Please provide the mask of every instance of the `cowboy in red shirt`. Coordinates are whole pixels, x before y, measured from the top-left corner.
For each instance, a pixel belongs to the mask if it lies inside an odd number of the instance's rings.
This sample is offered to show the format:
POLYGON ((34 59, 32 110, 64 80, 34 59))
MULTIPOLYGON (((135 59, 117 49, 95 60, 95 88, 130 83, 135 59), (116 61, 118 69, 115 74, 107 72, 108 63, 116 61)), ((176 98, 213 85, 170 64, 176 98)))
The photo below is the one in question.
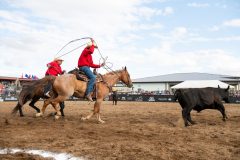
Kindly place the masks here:
POLYGON ((93 101, 91 95, 91 91, 92 93, 94 85, 96 78, 96 77, 90 69, 90 67, 93 68, 99 68, 105 65, 105 63, 100 64, 102 65, 94 64, 92 59, 92 55, 94 51, 94 48, 98 48, 96 44, 92 38, 91 41, 91 42, 87 44, 87 46, 82 52, 79 58, 78 63, 79 70, 84 72, 89 79, 89 80, 86 91, 85 95, 86 97, 89 101, 93 101))
MULTIPOLYGON (((53 76, 57 76, 61 74, 64 74, 65 71, 62 71, 61 65, 63 61, 63 60, 59 58, 55 58, 54 61, 51 62, 47 64, 48 69, 47 70, 45 74, 45 76, 49 76, 49 75, 53 76)), ((49 85, 45 86, 44 90, 45 96, 50 97, 49 93, 52 87, 52 84, 47 84, 49 85)))
POLYGON ((63 60, 59 58, 55 58, 57 59, 53 59, 55 60, 47 64, 48 69, 47 70, 45 74, 45 75, 49 75, 58 76, 59 74, 63 74, 63 72, 61 66, 63 60))
MULTIPOLYGON (((59 58, 55 58, 54 61, 51 62, 47 64, 48 69, 47 70, 45 74, 45 76, 57 76, 65 73, 65 70, 62 71, 61 65, 63 61, 63 60, 59 58)), ((44 94, 46 97, 50 97, 50 94, 49 94, 52 89, 52 84, 49 82, 44 88, 44 94)), ((60 102, 62 103, 59 103, 61 109, 60 110, 62 116, 64 116, 64 114, 63 110, 65 105, 64 106, 64 102, 60 102)))

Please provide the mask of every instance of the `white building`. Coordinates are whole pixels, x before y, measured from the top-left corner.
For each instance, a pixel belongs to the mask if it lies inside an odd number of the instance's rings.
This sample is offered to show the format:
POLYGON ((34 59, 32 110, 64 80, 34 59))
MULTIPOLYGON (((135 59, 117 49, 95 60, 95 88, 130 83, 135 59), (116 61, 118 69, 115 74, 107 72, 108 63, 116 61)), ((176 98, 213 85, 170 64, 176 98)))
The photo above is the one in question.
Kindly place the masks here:
POLYGON ((177 73, 164 75, 149 77, 141 78, 137 79, 133 79, 133 88, 132 90, 136 92, 139 91, 146 91, 161 92, 166 90, 171 91, 171 87, 187 80, 218 80, 226 83, 233 86, 235 90, 239 90, 240 88, 240 77, 226 75, 222 75, 205 73, 200 73, 195 72, 191 73, 177 73))

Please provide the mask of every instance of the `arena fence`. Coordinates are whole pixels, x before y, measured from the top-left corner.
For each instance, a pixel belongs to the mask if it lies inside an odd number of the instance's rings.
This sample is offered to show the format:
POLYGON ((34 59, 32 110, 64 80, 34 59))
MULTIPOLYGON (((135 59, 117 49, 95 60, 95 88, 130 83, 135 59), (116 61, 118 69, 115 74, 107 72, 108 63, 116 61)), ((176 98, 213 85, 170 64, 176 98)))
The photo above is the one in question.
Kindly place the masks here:
MULTIPOLYGON (((174 102, 174 96, 172 95, 150 95, 126 94, 118 94, 117 96, 117 100, 120 101, 129 101, 146 102, 174 102)), ((0 102, 3 101, 17 101, 17 96, 13 95, 9 96, 10 95, 0 95, 0 102)), ((232 96, 230 96, 230 103, 240 103, 240 97, 232 96)), ((112 101, 112 95, 110 95, 104 99, 106 100, 104 101, 112 101)), ((74 97, 72 97, 68 100, 73 101, 82 100, 84 99, 78 99, 74 97)))
MULTIPOLYGON (((174 95, 140 95, 124 94, 120 94, 117 96, 117 100, 120 101, 136 101, 140 102, 138 101, 147 102, 175 102, 175 100, 174 95)), ((231 96, 229 97, 230 103, 240 103, 240 97, 231 96)), ((112 100, 112 96, 109 96, 109 100, 112 100)))

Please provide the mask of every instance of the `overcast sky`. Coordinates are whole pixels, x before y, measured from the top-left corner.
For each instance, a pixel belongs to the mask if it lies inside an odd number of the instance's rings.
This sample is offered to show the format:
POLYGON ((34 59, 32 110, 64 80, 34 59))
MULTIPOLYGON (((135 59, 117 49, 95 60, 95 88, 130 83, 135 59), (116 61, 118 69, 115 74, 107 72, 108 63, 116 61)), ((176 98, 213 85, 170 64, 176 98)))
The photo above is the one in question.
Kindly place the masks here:
MULTIPOLYGON (((34 0, 0 0, 0 76, 20 76, 25 73, 43 77, 47 68, 46 64, 53 60, 59 50, 67 43, 72 40, 83 37, 93 37, 96 41, 100 50, 104 57, 108 56, 108 61, 112 63, 114 70, 127 66, 132 78, 139 78, 174 73, 198 72, 207 73, 233 75, 240 76, 240 0, 234 0, 136 0, 34 0)), ((63 57, 64 61, 62 68, 68 71, 76 67, 78 59, 82 51, 83 47, 63 57)), ((85 43, 89 40, 82 40, 69 45, 56 56, 59 56, 85 43)), ((99 63, 100 56, 97 50, 93 54, 95 63, 99 63)), ((104 69, 100 69, 99 72, 104 73, 104 69)))

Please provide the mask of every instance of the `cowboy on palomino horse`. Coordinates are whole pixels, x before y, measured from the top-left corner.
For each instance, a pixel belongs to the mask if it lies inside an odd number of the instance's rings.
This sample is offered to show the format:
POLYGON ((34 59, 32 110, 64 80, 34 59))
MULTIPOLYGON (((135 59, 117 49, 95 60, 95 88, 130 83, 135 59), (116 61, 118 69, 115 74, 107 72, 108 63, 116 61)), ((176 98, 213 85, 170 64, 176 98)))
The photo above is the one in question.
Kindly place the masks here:
MULTIPOLYGON (((45 100, 42 108, 40 113, 37 113, 36 116, 38 117, 43 115, 47 106, 51 103, 57 113, 55 116, 55 119, 58 119, 60 115, 60 111, 57 105, 60 102, 62 102, 69 98, 69 97, 73 95, 75 97, 82 98, 85 96, 85 92, 87 88, 87 82, 78 80, 76 75, 72 74, 63 74, 65 75, 57 76, 53 84, 53 88, 57 96, 58 97, 50 97, 49 99, 45 100)), ((130 89, 132 86, 132 82, 129 74, 126 67, 125 67, 121 70, 113 71, 105 74, 101 76, 103 80, 97 83, 96 84, 96 101, 94 105, 94 109, 92 113, 85 117, 82 117, 82 120, 87 120, 91 118, 92 116, 96 114, 98 122, 103 123, 105 122, 100 118, 100 107, 103 100, 111 91, 112 86, 113 86, 120 81, 127 85, 130 89)))
POLYGON ((99 68, 105 65, 105 63, 100 64, 102 65, 94 64, 92 59, 92 55, 94 51, 94 48, 98 48, 98 47, 93 39, 91 37, 91 42, 88 43, 87 46, 82 52, 79 58, 78 63, 79 70, 85 73, 89 80, 86 91, 85 96, 88 100, 92 102, 93 101, 91 96, 93 91, 94 85, 96 78, 96 77, 91 70, 90 67, 93 68, 99 68))

